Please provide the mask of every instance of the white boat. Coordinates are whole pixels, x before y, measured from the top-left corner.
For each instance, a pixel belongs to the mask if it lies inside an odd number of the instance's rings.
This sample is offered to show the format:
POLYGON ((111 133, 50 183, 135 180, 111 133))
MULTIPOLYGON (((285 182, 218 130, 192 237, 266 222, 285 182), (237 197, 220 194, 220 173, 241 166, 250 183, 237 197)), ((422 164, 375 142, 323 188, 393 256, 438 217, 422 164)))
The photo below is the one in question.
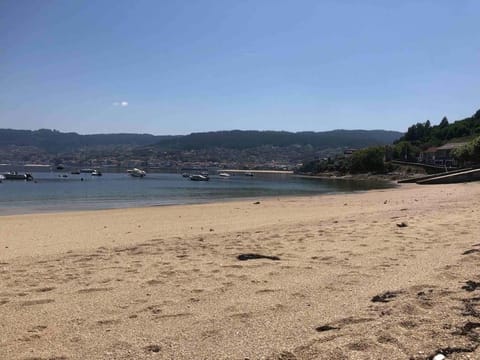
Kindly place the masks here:
POLYGON ((98 170, 94 170, 91 172, 91 176, 102 176, 102 173, 98 170))
POLYGON ((229 178, 231 175, 230 174, 225 172, 222 172, 218 174, 220 177, 225 178, 229 178))
POLYGON ((146 176, 146 172, 143 170, 137 168, 133 168, 126 171, 133 177, 138 177, 142 178, 146 176))
POLYGON ((208 181, 209 179, 209 177, 205 175, 197 174, 193 175, 190 175, 190 180, 195 181, 208 181))

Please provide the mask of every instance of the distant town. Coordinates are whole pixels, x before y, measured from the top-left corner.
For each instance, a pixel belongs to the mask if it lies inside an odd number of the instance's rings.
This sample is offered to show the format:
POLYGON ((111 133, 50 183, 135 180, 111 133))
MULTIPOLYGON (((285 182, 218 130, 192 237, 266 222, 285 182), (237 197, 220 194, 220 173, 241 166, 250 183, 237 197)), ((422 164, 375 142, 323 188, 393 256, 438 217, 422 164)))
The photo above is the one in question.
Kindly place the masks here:
POLYGON ((84 167, 122 169, 134 167, 174 171, 184 168, 213 168, 279 170, 293 170, 308 161, 336 156, 351 148, 391 143, 394 139, 400 137, 402 133, 383 131, 340 131, 325 133, 303 133, 299 134, 280 132, 245 132, 239 131, 206 133, 180 137, 163 137, 159 139, 149 135, 108 135, 86 136, 43 129, 38 131, 0 130, 0 164, 8 164, 17 166, 32 165, 47 165, 51 167, 79 168, 84 167))

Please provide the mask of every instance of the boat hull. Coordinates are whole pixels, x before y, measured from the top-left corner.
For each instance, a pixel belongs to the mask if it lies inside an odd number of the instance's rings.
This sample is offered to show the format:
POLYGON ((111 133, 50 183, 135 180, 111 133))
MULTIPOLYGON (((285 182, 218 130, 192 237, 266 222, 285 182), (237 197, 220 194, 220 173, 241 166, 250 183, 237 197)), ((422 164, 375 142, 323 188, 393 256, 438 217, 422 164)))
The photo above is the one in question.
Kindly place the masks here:
POLYGON ((5 180, 24 180, 29 181, 33 180, 33 176, 32 175, 28 173, 22 174, 11 173, 7 173, 2 175, 5 180))

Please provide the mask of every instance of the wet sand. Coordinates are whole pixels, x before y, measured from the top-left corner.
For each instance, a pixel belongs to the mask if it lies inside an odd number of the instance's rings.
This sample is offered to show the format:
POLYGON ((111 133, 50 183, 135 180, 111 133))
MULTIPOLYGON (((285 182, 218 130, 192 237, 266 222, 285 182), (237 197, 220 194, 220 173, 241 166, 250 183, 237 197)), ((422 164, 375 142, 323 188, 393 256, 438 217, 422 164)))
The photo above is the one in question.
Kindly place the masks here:
POLYGON ((212 204, 66 213, 0 216, 0 359, 349 359, 431 359, 441 352, 449 359, 480 359, 480 183, 464 184, 427 186, 406 185, 399 188, 344 195, 270 199, 212 204))

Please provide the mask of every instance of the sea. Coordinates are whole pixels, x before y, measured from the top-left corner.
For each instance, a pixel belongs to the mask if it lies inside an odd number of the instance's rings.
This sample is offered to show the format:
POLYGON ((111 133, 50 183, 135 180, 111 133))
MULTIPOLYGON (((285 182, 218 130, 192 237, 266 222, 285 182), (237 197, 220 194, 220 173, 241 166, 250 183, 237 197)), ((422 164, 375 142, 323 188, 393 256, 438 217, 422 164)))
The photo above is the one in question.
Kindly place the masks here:
MULTIPOLYGON (((18 173, 29 172, 34 176, 34 181, 13 180, 3 180, 0 184, 0 215, 108 209, 175 205, 182 204, 194 204, 244 199, 256 199, 269 197, 308 196, 327 194, 348 193, 393 187, 391 183, 380 181, 306 178, 288 174, 274 174, 256 173, 252 176, 246 176, 242 173, 233 174, 227 179, 211 173, 209 181, 192 181, 178 173, 150 172, 143 178, 135 178, 124 172, 102 172, 103 176, 92 176, 87 173, 76 175, 66 171, 62 172, 36 168, 30 169, 21 169, 18 173)), ((7 172, 4 167, 0 167, 0 174, 7 172)))

